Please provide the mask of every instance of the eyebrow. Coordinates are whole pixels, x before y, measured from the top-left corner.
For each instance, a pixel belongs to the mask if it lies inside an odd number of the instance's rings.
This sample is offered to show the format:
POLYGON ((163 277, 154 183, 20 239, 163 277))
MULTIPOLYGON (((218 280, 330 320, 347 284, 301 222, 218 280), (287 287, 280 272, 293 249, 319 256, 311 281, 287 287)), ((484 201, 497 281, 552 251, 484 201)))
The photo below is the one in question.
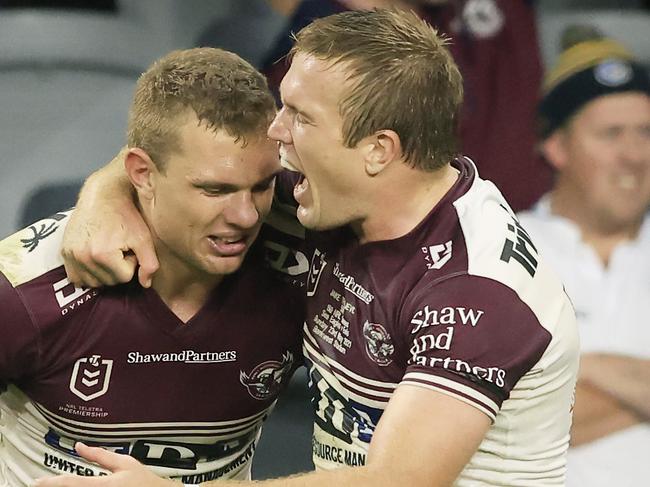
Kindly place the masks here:
MULTIPOLYGON (((234 184, 216 181, 211 181, 193 180, 191 182, 192 186, 199 189, 218 190, 225 192, 235 192, 241 189, 239 186, 234 184)), ((280 169, 269 176, 253 184, 253 188, 270 185, 274 178, 275 178, 284 171, 280 169)))
POLYGON ((301 110, 294 105, 293 104, 282 101, 284 107, 295 113, 296 113, 300 114, 309 120, 312 121, 314 120, 314 117, 302 110, 301 110))

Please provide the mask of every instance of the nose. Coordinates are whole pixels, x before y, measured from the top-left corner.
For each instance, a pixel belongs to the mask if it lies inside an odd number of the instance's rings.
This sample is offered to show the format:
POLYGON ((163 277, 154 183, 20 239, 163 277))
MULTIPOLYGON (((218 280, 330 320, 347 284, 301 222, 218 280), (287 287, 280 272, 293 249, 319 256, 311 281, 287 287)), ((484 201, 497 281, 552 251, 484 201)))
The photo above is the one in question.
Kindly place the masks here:
POLYGON ((291 134, 287 126, 287 116, 286 109, 283 107, 276 115, 269 127, 267 134, 270 139, 280 142, 284 144, 291 144, 292 142, 291 134))
POLYGON ((247 191, 241 191, 236 193, 232 194, 228 205, 224 212, 224 217, 228 224, 244 229, 249 229, 255 226, 258 222, 260 218, 260 214, 256 206, 251 192, 247 191))

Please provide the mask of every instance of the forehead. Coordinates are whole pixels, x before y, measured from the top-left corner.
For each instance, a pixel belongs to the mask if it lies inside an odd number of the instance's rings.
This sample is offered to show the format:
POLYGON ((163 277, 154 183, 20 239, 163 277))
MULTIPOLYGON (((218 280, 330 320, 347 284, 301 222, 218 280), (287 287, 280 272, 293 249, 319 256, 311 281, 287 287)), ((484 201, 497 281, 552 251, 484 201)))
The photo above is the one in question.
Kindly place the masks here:
POLYGON ((348 75, 345 63, 338 63, 334 64, 330 61, 325 61, 309 54, 299 52, 293 57, 291 65, 281 84, 280 89, 283 103, 294 105, 301 110, 303 105, 308 105, 325 109, 337 108, 348 84, 348 75))
POLYGON ((627 92, 604 95, 589 102, 580 113, 578 118, 590 123, 632 125, 639 123, 645 124, 650 123, 650 96, 640 92, 627 92))
POLYGON ((203 123, 199 124, 198 120, 194 117, 179 127, 181 150, 170 158, 168 170, 184 177, 211 179, 237 184, 245 184, 250 181, 255 182, 271 175, 280 169, 278 155, 277 144, 267 138, 265 134, 247 136, 246 143, 229 134, 224 130, 215 131, 209 128, 203 123))

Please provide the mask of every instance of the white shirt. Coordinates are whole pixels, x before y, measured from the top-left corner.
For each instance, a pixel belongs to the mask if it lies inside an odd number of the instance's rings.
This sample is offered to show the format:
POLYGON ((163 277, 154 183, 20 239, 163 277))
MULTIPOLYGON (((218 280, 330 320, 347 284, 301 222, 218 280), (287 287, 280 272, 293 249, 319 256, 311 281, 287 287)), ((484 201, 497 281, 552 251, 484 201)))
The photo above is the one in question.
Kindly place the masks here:
MULTIPOLYGON (((636 240, 620 244, 613 252, 606 268, 592 247, 582 241, 579 228, 569 220, 551 213, 549 196, 547 196, 531 209, 518 215, 523 227, 528 231, 539 251, 560 275, 575 307, 579 325, 582 351, 615 353, 650 360, 650 249, 650 214, 646 215, 636 240)), ((646 485, 650 478, 650 465, 648 454, 650 450, 650 424, 646 423, 616 433, 583 446, 569 450, 567 482, 569 486, 628 486, 646 485)))

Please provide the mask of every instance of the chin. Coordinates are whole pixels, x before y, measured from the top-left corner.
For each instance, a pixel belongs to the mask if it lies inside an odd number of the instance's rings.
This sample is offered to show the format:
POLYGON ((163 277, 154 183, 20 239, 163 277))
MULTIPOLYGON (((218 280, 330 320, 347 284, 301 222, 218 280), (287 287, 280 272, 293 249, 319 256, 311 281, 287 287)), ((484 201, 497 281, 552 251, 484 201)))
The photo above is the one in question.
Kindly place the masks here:
POLYGON ((217 262, 213 262, 208 264, 204 269, 206 272, 212 275, 226 275, 231 274, 236 272, 240 269, 242 265, 244 260, 245 254, 244 255, 233 257, 219 257, 217 262))

